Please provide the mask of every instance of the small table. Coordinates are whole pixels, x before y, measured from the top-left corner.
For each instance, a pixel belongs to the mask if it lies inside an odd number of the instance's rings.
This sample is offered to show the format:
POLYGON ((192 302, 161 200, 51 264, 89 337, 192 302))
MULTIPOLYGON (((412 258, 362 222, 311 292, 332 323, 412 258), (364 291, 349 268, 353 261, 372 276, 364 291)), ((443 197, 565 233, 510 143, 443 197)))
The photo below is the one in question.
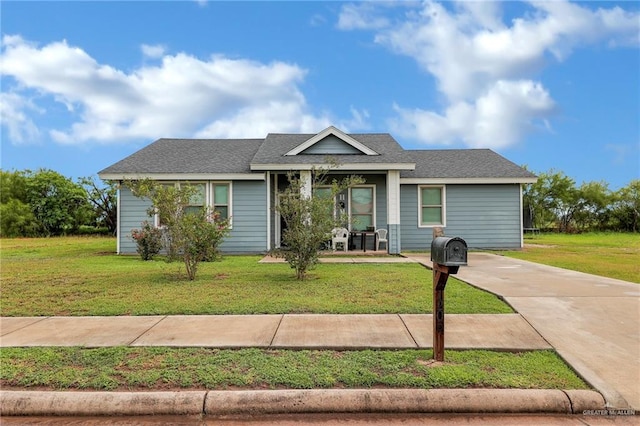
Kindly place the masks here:
POLYGON ((362 249, 365 253, 366 251, 366 244, 367 236, 369 235, 373 235, 374 239, 374 248, 375 248, 377 237, 377 233, 374 231, 352 231, 351 233, 352 239, 359 234, 360 235, 361 247, 361 251, 362 249))

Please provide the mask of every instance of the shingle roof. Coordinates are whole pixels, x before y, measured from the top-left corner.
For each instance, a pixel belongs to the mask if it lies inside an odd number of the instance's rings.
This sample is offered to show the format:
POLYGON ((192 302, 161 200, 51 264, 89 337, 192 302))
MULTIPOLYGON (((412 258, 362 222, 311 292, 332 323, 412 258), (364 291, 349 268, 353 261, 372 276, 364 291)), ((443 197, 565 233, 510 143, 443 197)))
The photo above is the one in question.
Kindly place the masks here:
POLYGON ((450 150, 412 150, 406 151, 414 160, 416 164, 415 170, 409 171, 405 170, 401 171, 401 178, 536 178, 533 174, 489 149, 452 149, 450 150))
MULTIPOLYGON (((315 134, 270 134, 264 139, 160 139, 99 172, 100 175, 193 174, 252 174, 251 165, 315 164, 324 162, 323 156, 306 154, 291 156, 285 154, 311 138, 315 134)), ((406 179, 497 178, 536 178, 533 174, 489 149, 416 150, 404 150, 392 136, 386 134, 348 134, 353 138, 381 155, 334 155, 342 164, 392 164, 415 165, 415 170, 401 170, 401 177, 406 179)))
POLYGON ((250 161, 265 139, 159 139, 146 147, 103 170, 98 174, 169 173, 250 173, 250 161))

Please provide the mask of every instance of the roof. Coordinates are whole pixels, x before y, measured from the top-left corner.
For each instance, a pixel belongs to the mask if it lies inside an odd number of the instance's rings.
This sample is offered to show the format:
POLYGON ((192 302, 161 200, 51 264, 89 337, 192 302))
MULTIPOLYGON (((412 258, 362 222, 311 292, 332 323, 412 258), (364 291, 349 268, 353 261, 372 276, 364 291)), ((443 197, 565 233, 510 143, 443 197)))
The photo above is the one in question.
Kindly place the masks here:
POLYGON ((301 170, 328 163, 327 155, 305 154, 309 146, 321 141, 324 134, 336 136, 349 144, 366 148, 376 155, 340 154, 331 155, 343 170, 363 171, 370 170, 401 170, 401 183, 412 183, 448 181, 452 183, 459 181, 475 183, 492 182, 508 182, 519 183, 534 182, 535 175, 489 149, 415 150, 404 150, 389 133, 363 134, 345 134, 331 126, 318 134, 287 134, 273 133, 262 139, 160 139, 99 172, 101 179, 115 179, 146 177, 160 179, 263 179, 265 170, 301 170))
POLYGON ((158 140, 120 161, 99 172, 99 175, 162 174, 177 174, 250 173, 250 162, 265 139, 163 139, 158 140))
POLYGON ((401 172, 401 179, 422 179, 426 178, 435 179, 449 179, 458 178, 463 179, 486 178, 537 178, 534 174, 521 167, 489 149, 452 149, 448 150, 412 150, 408 151, 416 164, 415 170, 401 172))

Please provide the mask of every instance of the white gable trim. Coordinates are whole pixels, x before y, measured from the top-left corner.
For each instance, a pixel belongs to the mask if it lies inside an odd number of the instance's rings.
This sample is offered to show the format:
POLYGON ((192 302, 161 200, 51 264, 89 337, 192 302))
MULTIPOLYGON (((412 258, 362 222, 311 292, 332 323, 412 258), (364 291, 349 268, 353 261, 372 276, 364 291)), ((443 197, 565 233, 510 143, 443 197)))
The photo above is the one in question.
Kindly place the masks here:
POLYGON ((295 148, 286 153, 285 156, 294 156, 299 154, 323 139, 329 135, 333 135, 342 140, 349 145, 367 155, 379 155, 379 154, 333 126, 330 126, 295 148))

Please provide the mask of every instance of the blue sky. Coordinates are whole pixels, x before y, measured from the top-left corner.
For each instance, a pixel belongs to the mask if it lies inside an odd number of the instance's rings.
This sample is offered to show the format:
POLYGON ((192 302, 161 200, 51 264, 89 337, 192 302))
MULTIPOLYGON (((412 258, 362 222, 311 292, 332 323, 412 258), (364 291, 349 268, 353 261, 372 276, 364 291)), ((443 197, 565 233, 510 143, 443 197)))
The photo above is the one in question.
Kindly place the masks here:
POLYGON ((331 125, 352 133, 389 132, 406 148, 489 148, 536 172, 562 171, 579 183, 604 180, 615 190, 640 177, 640 3, 634 2, 375 2, 226 2, 184 1, 162 2, 57 2, 1 1, 1 167, 6 170, 49 168, 73 178, 91 175, 161 137, 233 138, 263 137, 270 132, 317 132, 331 125))

